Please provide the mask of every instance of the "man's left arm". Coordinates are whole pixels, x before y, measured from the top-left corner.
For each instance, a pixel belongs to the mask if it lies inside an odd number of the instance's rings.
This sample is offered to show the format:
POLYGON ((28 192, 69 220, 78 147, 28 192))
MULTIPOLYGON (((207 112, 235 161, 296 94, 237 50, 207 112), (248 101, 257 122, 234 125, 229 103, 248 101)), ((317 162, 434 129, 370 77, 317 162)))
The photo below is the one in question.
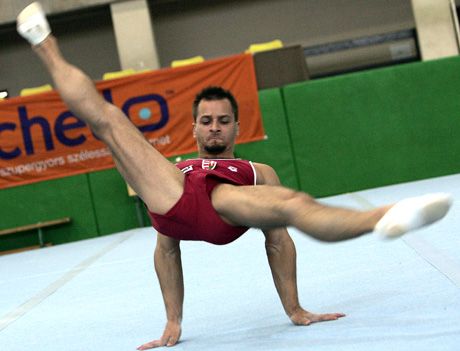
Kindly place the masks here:
POLYGON ((302 309, 299 304, 296 277, 296 251, 294 243, 285 228, 277 228, 263 231, 266 239, 265 246, 268 260, 276 288, 286 314, 290 317, 294 324, 305 324, 296 317, 297 312, 302 309))
MULTIPOLYGON (((296 251, 294 243, 285 227, 263 230, 266 239, 265 244, 267 255, 275 286, 280 297, 284 310, 294 324, 299 325, 308 325, 314 322, 335 320, 345 315, 340 313, 318 314, 314 314, 303 309, 300 305, 298 297, 296 270, 296 251)), ((261 164, 254 164, 257 172, 258 185, 262 184, 269 185, 280 185, 279 179, 276 173, 271 167, 261 164)))

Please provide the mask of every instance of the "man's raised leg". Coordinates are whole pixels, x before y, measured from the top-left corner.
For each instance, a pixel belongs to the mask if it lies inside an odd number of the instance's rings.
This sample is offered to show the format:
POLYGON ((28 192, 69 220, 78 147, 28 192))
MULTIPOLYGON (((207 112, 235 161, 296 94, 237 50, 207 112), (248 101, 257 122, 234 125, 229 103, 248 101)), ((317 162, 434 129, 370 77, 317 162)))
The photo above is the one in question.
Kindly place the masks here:
POLYGON ((18 15, 18 32, 32 44, 34 50, 44 64, 53 79, 54 85, 63 100, 74 114, 88 124, 95 133, 110 149, 118 169, 125 179, 143 200, 151 211, 161 214, 165 213, 177 202, 183 191, 183 174, 156 150, 152 147, 140 132, 120 109, 104 100, 95 87, 92 81, 81 70, 67 62, 63 57, 60 51, 55 38, 50 32, 49 27, 41 7, 38 3, 32 3, 18 15))
POLYGON ((394 205, 385 206, 366 211, 362 211, 326 206, 321 204, 305 193, 298 192, 279 186, 246 186, 240 187, 224 184, 215 188, 212 194, 213 206, 220 215, 231 224, 263 228, 273 228, 287 226, 293 226, 305 233, 321 241, 334 242, 354 238, 375 231, 383 238, 396 238, 410 231, 418 229, 437 221, 444 217, 452 204, 452 197, 448 194, 440 193, 430 194, 402 200, 394 205))

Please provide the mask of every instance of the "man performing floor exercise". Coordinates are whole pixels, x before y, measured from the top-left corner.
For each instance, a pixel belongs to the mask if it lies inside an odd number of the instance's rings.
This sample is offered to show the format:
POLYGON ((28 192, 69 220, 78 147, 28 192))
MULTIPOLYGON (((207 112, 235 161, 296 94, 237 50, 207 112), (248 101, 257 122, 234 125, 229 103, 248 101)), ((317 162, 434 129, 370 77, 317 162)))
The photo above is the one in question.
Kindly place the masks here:
POLYGON ((296 279, 296 251, 286 227, 291 226, 316 239, 327 242, 342 241, 373 232, 384 238, 395 238, 441 219, 449 211, 452 201, 450 194, 436 193, 402 200, 393 205, 389 205, 366 211, 358 211, 322 205, 306 194, 282 187, 274 170, 269 166, 234 158, 234 144, 239 128, 237 103, 230 92, 218 87, 209 87, 198 94, 193 104, 193 134, 197 142, 199 158, 173 165, 153 147, 120 109, 104 100, 90 79, 81 70, 70 64, 62 57, 55 38, 52 34, 40 4, 32 3, 19 14, 17 21, 18 32, 28 40, 52 77, 56 89, 71 111, 90 126, 93 131, 110 149, 118 170, 145 203, 158 234, 154 259, 166 309, 167 321, 162 337, 138 347, 143 350, 161 346, 173 346, 180 339, 184 288, 179 244, 181 240, 200 240, 218 244, 226 244, 236 239, 251 227, 260 228, 266 237, 266 250, 275 285, 286 313, 295 325, 307 325, 314 322, 334 320, 344 316, 340 313, 316 314, 303 310, 298 301, 296 279))

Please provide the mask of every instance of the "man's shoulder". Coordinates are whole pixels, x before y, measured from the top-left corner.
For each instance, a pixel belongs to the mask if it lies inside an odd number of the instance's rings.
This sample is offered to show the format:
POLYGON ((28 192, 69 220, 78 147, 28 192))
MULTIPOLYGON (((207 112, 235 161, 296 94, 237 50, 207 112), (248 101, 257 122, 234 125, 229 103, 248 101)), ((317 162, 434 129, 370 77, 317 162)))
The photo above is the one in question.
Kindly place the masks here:
POLYGON ((255 167, 264 171, 270 171, 275 172, 273 168, 269 165, 263 163, 253 162, 252 163, 254 166, 255 167))
POLYGON ((256 171, 257 175, 257 184, 260 185, 279 185, 280 183, 279 179, 275 170, 270 166, 266 164, 260 163, 255 163, 254 161, 253 165, 256 171))

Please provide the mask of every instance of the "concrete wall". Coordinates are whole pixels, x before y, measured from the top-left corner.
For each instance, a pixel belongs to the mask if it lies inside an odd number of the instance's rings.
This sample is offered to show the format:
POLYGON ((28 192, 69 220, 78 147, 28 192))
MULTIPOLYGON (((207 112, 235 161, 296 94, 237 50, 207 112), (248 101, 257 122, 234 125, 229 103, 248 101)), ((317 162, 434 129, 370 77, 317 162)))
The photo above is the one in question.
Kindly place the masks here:
MULTIPOLYGON (((121 1, 119 0, 67 0, 63 1, 53 0, 40 0, 47 14, 56 14, 68 11, 79 10, 86 8, 121 1)), ((31 0, 0 0, 0 24, 4 24, 15 21, 17 14, 27 5, 33 1, 31 0)))
MULTIPOLYGON (((156 46, 161 66, 168 66, 172 60, 184 58, 200 54, 209 58, 242 52, 252 43, 279 38, 287 44, 295 43, 307 46, 411 28, 415 26, 411 8, 410 0, 277 0, 196 0, 192 1, 178 0, 150 0, 149 4, 155 36, 156 46)), ((109 5, 86 7, 90 1, 54 1, 50 0, 43 3, 55 6, 62 3, 86 3, 85 9, 71 12, 59 12, 64 8, 56 7, 57 12, 50 16, 51 24, 55 28, 54 22, 62 22, 61 29, 55 29, 62 46, 64 53, 71 61, 80 66, 94 79, 101 79, 103 72, 120 70, 120 65, 112 23, 109 5), (64 19, 70 23, 64 24, 64 19)), ((16 34, 14 22, 0 26, 0 89, 7 88, 12 95, 17 95, 22 87, 37 86, 48 82, 48 78, 24 41, 16 34)), ((17 9, 20 5, 29 1, 2 0, 0 13, 9 6, 17 9)), ((92 5, 100 5, 101 1, 92 1, 92 5)))
POLYGON ((206 1, 199 1, 177 3, 166 6, 150 6, 152 15, 161 65, 167 65, 174 59, 198 55, 212 57, 240 52, 244 51, 251 43, 280 39, 287 44, 298 44, 309 46, 371 35, 397 31, 415 27, 410 0, 294 0, 206 1))
MULTIPOLYGON (((88 11, 52 16, 50 20, 53 31, 58 38, 63 54, 74 64, 83 68, 94 79, 101 79, 104 72, 119 70, 119 62, 109 7, 97 7, 88 11)), ((38 86, 52 82, 50 78, 28 45, 16 32, 14 24, 0 28, 0 83, 0 89, 8 89, 12 96, 18 95, 22 88, 38 86)))
POLYGON ((422 60, 427 60, 445 57, 455 56, 459 54, 459 49, 458 40, 455 22, 453 19, 452 0, 438 0, 434 2, 431 0, 412 0, 412 6, 417 27, 418 39, 422 60))

